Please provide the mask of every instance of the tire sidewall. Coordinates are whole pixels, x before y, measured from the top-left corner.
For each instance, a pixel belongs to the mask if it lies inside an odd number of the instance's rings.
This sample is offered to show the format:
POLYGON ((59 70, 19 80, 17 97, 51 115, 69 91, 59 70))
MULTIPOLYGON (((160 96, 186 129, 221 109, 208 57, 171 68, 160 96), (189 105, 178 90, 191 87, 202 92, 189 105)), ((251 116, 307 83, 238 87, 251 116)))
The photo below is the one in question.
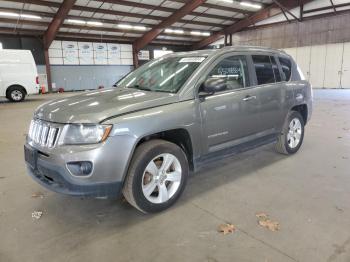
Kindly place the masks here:
POLYGON ((141 157, 136 164, 135 169, 132 171, 135 172, 134 178, 132 184, 132 188, 134 199, 137 205, 144 211, 148 213, 152 213, 159 212, 169 207, 175 203, 182 193, 184 189, 186 184, 189 171, 188 168, 188 162, 186 156, 180 147, 175 145, 170 147, 165 143, 156 147, 152 148, 141 157), (174 155, 179 160, 181 167, 182 173, 181 182, 177 192, 165 203, 158 204, 150 202, 144 195, 142 189, 142 179, 144 171, 149 162, 157 156, 164 153, 169 153, 174 155))
POLYGON ((303 142, 305 128, 304 130, 304 121, 300 113, 296 111, 294 111, 290 113, 287 119, 287 120, 284 132, 285 134, 284 140, 286 150, 289 154, 293 154, 297 152, 301 146, 303 142), (295 118, 298 118, 301 124, 301 129, 302 131, 299 143, 296 148, 291 148, 288 143, 288 138, 289 126, 290 122, 295 118))
POLYGON ((23 101, 25 97, 25 93, 23 89, 23 88, 15 86, 14 86, 10 88, 9 87, 8 95, 6 97, 12 102, 19 102, 23 101), (11 93, 15 91, 17 91, 21 92, 22 96, 23 97, 19 100, 17 100, 13 99, 11 94, 13 94, 11 93))

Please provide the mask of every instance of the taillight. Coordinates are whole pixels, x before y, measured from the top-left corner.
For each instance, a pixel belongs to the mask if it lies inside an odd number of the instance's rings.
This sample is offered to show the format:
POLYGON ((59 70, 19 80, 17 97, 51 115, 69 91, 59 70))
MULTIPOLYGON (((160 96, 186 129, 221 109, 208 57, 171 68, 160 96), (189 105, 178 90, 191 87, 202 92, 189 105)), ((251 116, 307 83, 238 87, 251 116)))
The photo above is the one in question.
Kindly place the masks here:
POLYGON ((39 84, 39 77, 37 75, 36 80, 36 84, 39 84))

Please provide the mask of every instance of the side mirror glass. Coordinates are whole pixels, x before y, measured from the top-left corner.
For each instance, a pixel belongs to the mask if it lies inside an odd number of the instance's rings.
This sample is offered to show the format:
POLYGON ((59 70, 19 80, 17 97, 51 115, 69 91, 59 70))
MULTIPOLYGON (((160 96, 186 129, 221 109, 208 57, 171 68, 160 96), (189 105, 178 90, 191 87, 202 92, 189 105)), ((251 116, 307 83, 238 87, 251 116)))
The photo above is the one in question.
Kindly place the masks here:
POLYGON ((202 85, 200 90, 203 92, 211 94, 215 94, 214 93, 226 90, 227 87, 225 78, 208 78, 202 85))

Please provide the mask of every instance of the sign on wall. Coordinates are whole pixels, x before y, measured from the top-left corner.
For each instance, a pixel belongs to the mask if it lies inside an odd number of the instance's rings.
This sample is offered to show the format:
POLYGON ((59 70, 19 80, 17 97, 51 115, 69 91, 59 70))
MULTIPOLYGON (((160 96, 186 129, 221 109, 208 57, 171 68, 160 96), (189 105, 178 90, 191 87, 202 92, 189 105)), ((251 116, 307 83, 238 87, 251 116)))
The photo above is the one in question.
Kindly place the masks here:
POLYGON ((82 42, 68 41, 59 41, 55 40, 51 45, 49 51, 50 64, 55 65, 133 65, 132 52, 132 46, 127 44, 101 43, 82 42))
POLYGON ((138 59, 141 60, 150 60, 150 51, 148 50, 140 50, 138 53, 138 59))

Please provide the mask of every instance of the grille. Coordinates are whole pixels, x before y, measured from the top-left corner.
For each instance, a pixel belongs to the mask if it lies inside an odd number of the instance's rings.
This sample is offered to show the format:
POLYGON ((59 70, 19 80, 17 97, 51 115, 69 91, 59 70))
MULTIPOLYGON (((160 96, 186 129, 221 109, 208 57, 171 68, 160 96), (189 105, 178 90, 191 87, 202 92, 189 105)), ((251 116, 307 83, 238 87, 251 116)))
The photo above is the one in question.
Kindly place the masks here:
POLYGON ((52 147, 54 146, 57 139, 59 128, 55 126, 55 127, 48 123, 40 120, 32 120, 30 126, 28 136, 35 144, 45 147, 52 147))

